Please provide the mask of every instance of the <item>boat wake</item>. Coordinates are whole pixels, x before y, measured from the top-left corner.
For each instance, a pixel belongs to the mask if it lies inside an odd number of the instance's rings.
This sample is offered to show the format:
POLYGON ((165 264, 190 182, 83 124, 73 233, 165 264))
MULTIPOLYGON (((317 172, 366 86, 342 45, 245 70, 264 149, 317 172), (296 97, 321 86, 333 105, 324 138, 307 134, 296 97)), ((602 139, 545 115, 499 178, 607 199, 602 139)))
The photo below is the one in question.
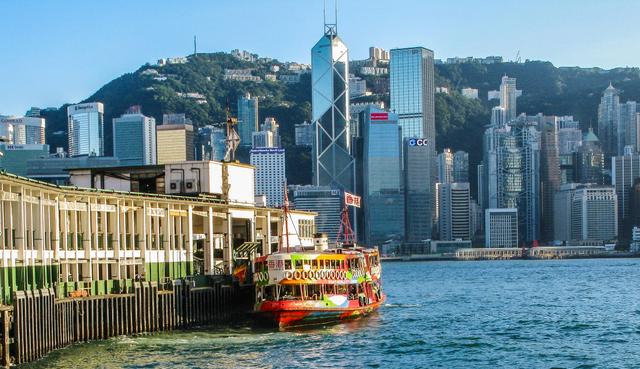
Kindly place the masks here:
POLYGON ((419 304, 401 304, 387 303, 383 305, 385 306, 383 307, 392 308, 411 308, 420 307, 423 305, 419 304))

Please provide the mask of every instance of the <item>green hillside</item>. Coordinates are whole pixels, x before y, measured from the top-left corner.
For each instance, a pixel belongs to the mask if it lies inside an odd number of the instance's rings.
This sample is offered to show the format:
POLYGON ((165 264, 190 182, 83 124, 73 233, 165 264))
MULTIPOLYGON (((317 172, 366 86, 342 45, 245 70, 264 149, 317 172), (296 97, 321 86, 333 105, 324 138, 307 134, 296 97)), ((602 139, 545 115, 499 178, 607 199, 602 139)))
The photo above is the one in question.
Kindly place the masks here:
MULTIPOLYGON (((260 98, 260 122, 267 116, 274 116, 280 124, 283 144, 287 149, 287 169, 290 183, 310 183, 310 149, 294 147, 294 125, 310 119, 310 74, 303 74, 299 83, 286 84, 279 81, 243 82, 223 80, 224 69, 250 68, 253 75, 264 77, 273 65, 279 66, 281 74, 285 68, 284 63, 275 60, 252 62, 241 61, 226 53, 190 55, 187 63, 161 66, 145 65, 134 72, 120 76, 102 87, 84 101, 99 101, 105 103, 105 139, 107 155, 111 153, 111 119, 120 115, 130 105, 142 105, 144 115, 154 116, 159 123, 163 113, 185 112, 198 126, 224 121, 226 105, 228 101, 232 114, 236 113, 237 97, 247 92, 260 98), (198 93, 204 95, 208 103, 199 103, 191 98, 178 96, 179 93, 198 93)), ((506 74, 517 79, 517 85, 524 93, 518 100, 518 112, 564 115, 574 115, 585 128, 597 123, 597 107, 602 90, 611 82, 621 90, 621 100, 640 100, 640 72, 638 68, 620 68, 608 71, 595 68, 557 68, 548 62, 528 61, 521 63, 436 65, 436 85, 449 87, 450 94, 436 94, 437 145, 439 150, 445 147, 470 152, 470 179, 475 182, 475 166, 481 159, 482 132, 489 121, 490 109, 498 102, 486 100, 488 90, 497 90, 501 77, 506 74), (457 92, 465 86, 479 89, 479 100, 466 99, 457 92)), ((52 147, 66 146, 66 115, 64 106, 57 111, 47 111, 47 139, 52 147)), ((388 83, 388 78, 366 76, 368 85, 388 83)), ((389 96, 379 95, 368 100, 377 98, 387 101, 389 96)), ((240 158, 247 158, 246 152, 240 152, 240 158)))

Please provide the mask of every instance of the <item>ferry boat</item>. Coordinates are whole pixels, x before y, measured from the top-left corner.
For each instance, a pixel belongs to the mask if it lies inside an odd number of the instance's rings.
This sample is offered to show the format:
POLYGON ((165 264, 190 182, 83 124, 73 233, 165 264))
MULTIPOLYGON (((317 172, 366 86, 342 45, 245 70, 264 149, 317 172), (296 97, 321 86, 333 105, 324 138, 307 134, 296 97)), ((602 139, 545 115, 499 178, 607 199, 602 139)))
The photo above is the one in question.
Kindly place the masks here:
POLYGON ((256 290, 256 299, 254 313, 260 320, 272 323, 282 329, 291 327, 339 322, 364 316, 374 311, 382 305, 386 298, 381 287, 381 270, 379 254, 376 249, 354 248, 333 249, 322 252, 282 252, 261 257, 256 260, 253 278, 256 290))
POLYGON ((301 251, 295 252, 281 251, 255 259, 253 279, 255 286, 255 298, 254 315, 259 320, 282 329, 339 322, 366 316, 379 308, 385 302, 386 297, 382 290, 380 256, 378 250, 359 247, 349 238, 350 228, 345 204, 340 234, 346 229, 347 242, 339 243, 337 248, 320 251, 301 251))

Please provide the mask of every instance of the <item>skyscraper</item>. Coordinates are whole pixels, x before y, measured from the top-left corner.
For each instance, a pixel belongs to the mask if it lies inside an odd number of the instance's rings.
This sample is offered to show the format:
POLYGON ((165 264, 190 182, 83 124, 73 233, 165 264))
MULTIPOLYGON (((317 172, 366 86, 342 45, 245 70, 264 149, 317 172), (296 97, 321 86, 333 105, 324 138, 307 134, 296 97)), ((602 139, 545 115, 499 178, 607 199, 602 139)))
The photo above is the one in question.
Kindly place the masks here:
POLYGON ((36 144, 40 145, 45 144, 45 119, 43 118, 30 116, 19 117, 13 116, 0 116, 0 136, 9 143, 13 145, 29 145, 36 144))
POLYGON ((505 109, 500 106, 496 106, 492 108, 491 113, 491 125, 494 126, 498 127, 503 126, 506 124, 505 119, 505 109))
MULTIPOLYGON (((541 179, 540 174, 540 133, 537 129, 537 122, 524 120, 524 122, 519 122, 515 130, 519 149, 521 153, 521 161, 522 191, 518 200, 519 219, 521 228, 519 233, 522 239, 527 243, 531 243, 540 239, 540 201, 541 197, 540 188, 541 179)), ((543 119, 541 115, 538 115, 537 120, 543 119)))
POLYGON ((471 239, 471 231, 470 192, 469 183, 438 183, 439 214, 438 218, 440 239, 449 241, 456 240, 467 240, 471 239))
POLYGON ((433 146, 435 149, 435 104, 434 59, 434 52, 420 46, 411 48, 393 49, 390 52, 390 105, 391 111, 399 114, 399 122, 404 138, 425 138, 433 142, 433 146))
POLYGON ((258 113, 259 105, 257 97, 251 97, 250 93, 246 93, 245 95, 238 98, 238 128, 240 139, 240 146, 252 146, 252 134, 258 130, 258 113))
POLYGON ((139 109, 133 109, 131 108, 120 117, 113 119, 113 156, 119 158, 121 165, 151 165, 156 164, 157 160, 156 143, 156 124, 154 118, 144 116, 139 109))
POLYGON ((432 143, 427 139, 405 139, 404 144, 405 194, 406 238, 407 242, 414 243, 432 238, 432 225, 435 207, 435 172, 434 174, 435 149, 432 143))
POLYGON ((404 199, 402 171, 402 161, 401 132, 399 127, 397 114, 389 113, 370 105, 360 114, 363 115, 362 133, 364 146, 362 163, 363 179, 364 236, 366 245, 378 245, 390 239, 402 240, 405 234, 404 199))
POLYGON ((285 149, 276 147, 255 147, 250 152, 250 161, 251 165, 255 166, 254 176, 255 196, 266 195, 267 199, 267 205, 273 207, 279 207, 283 205, 284 201, 284 190, 286 182, 285 157, 285 149))
POLYGON ((438 172, 438 183, 453 183, 453 178, 454 154, 449 148, 445 148, 442 153, 438 154, 437 162, 438 172))
POLYGON ((518 209, 514 208, 501 208, 497 209, 485 209, 485 246, 489 248, 493 248, 518 247, 518 209))
POLYGON ((194 135, 194 129, 190 119, 186 118, 185 114, 163 114, 163 124, 156 127, 157 135, 157 164, 164 164, 195 160, 194 135))
POLYGON ((342 195, 340 190, 334 189, 327 186, 314 186, 308 185, 306 186, 292 186, 291 189, 293 193, 293 201, 295 209, 302 210, 312 211, 318 214, 315 219, 316 231, 327 235, 330 242, 335 242, 337 238, 340 225, 340 220, 342 205, 342 195))
POLYGON ((68 124, 68 150, 69 156, 89 155, 100 156, 104 156, 104 124, 103 120, 104 108, 104 104, 99 103, 86 103, 67 106, 68 124))
POLYGON ((541 239, 546 241, 553 240, 554 230, 554 218, 555 214, 554 205, 554 194, 560 189, 560 170, 557 120, 555 116, 543 117, 541 132, 540 169, 540 178, 542 185, 542 197, 540 210, 541 228, 541 239))
POLYGON ((453 158, 453 182, 459 182, 457 183, 465 182, 469 182, 469 156, 467 152, 463 151, 455 151, 453 158))
POLYGON ((630 218, 632 205, 631 198, 632 187, 640 177, 640 155, 635 153, 632 146, 627 146, 626 152, 622 155, 613 157, 611 166, 612 170, 612 184, 615 189, 618 201, 618 221, 619 219, 618 235, 623 238, 628 240, 631 234, 632 227, 637 224, 632 223, 630 218))
POLYGON ((503 121, 506 123, 509 123, 517 117, 516 103, 517 98, 516 85, 516 78, 511 78, 506 75, 502 77, 500 88, 500 107, 504 109, 504 117, 503 121))
POLYGON ((260 131, 253 132, 252 137, 252 148, 271 147, 281 147, 279 134, 278 130, 279 126, 274 117, 267 117, 261 127, 260 131))
POLYGON ((627 102, 620 104, 620 116, 618 134, 618 155, 623 155, 625 147, 630 146, 632 147, 633 151, 638 151, 637 142, 638 133, 637 120, 637 103, 634 101, 627 101, 627 102))
POLYGON ((600 141, 604 155, 607 159, 618 154, 618 129, 620 114, 620 108, 618 91, 610 84, 604 91, 598 109, 598 137, 600 141))
POLYGON ((222 161, 224 158, 226 150, 226 130, 219 126, 207 125, 198 129, 196 149, 196 160, 207 160, 222 161))
POLYGON ((599 139, 590 127, 588 131, 584 136, 582 144, 575 156, 576 159, 574 164, 576 169, 576 176, 579 183, 587 183, 604 184, 604 170, 605 162, 603 150, 601 148, 599 139))
POLYGON ((617 209, 617 196, 613 187, 592 185, 594 186, 582 186, 577 188, 572 197, 571 224, 571 239, 579 241, 591 241, 604 242, 616 239, 618 218, 617 209))
POLYGON ((318 186, 329 186, 343 190, 352 191, 354 187, 354 162, 351 151, 348 77, 349 73, 349 67, 348 48, 337 35, 337 29, 335 24, 325 24, 325 33, 311 50, 312 74, 312 120, 315 130, 315 139, 312 156, 313 168, 313 183, 318 186))

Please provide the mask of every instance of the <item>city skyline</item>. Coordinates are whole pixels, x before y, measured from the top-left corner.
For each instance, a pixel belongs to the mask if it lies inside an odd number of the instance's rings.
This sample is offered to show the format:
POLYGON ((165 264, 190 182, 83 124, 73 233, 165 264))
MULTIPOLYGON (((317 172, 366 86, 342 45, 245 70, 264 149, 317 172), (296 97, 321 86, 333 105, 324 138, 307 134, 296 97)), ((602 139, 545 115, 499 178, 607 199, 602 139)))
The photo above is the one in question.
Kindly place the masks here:
MULTIPOLYGON (((0 64, 0 79, 8 88, 0 92, 0 114, 21 115, 32 105, 58 107, 65 103, 76 103, 86 98, 116 76, 133 71, 141 65, 163 57, 187 55, 193 53, 193 35, 198 36, 198 50, 202 52, 228 51, 237 48, 286 61, 309 62, 308 45, 314 41, 322 27, 322 1, 304 3, 283 0, 275 4, 246 1, 247 6, 237 7, 230 3, 215 3, 194 2, 193 6, 184 8, 184 4, 162 4, 148 2, 99 4, 71 3, 63 8, 50 1, 31 5, 11 1, 0 4, 0 11, 6 15, 5 29, 22 29, 20 33, 5 32, 0 38, 8 56, 0 64), (246 19, 244 32, 227 32, 237 19, 246 19), (18 19, 32 18, 34 14, 40 18, 28 29, 19 26, 18 19), (266 15, 277 21, 278 28, 264 27, 260 21, 266 15), (285 33, 290 38, 286 44, 269 42, 285 33), (132 27, 114 28, 107 25, 127 23, 132 27), (139 17, 152 9, 154 18, 139 17), (285 17, 304 21, 280 22, 285 17), (73 52, 82 44, 82 54, 73 52), (93 17, 83 17, 82 13, 92 13, 93 17)), ((620 6, 572 1, 557 3, 545 1, 528 4, 493 1, 480 5, 470 2, 454 7, 447 3, 431 4, 407 0, 389 9, 382 1, 366 2, 361 1, 339 2, 339 31, 346 43, 352 48, 352 60, 365 59, 369 45, 386 48, 425 46, 435 51, 435 57, 502 55, 506 60, 514 60, 519 50, 522 59, 547 60, 558 66, 574 66, 611 68, 636 65, 640 52, 626 47, 622 39, 616 36, 622 32, 631 39, 640 33, 633 25, 633 9, 640 10, 640 4, 621 0, 617 2, 620 6), (555 27, 540 28, 537 32, 503 33, 504 28, 515 27, 522 21, 522 17, 503 17, 514 12, 532 19, 543 17, 555 27), (362 11, 385 14, 386 27, 371 27, 371 17, 361 17, 362 11), (600 20, 587 29, 581 25, 580 19, 567 17, 580 7, 581 17, 595 17, 600 20), (618 11, 622 5, 626 10, 623 15, 618 11), (475 17, 464 17, 470 11, 475 17), (566 39, 579 40, 567 44, 566 39), (416 10, 407 14, 406 9, 416 10), (364 26, 369 32, 361 32, 364 26)))

